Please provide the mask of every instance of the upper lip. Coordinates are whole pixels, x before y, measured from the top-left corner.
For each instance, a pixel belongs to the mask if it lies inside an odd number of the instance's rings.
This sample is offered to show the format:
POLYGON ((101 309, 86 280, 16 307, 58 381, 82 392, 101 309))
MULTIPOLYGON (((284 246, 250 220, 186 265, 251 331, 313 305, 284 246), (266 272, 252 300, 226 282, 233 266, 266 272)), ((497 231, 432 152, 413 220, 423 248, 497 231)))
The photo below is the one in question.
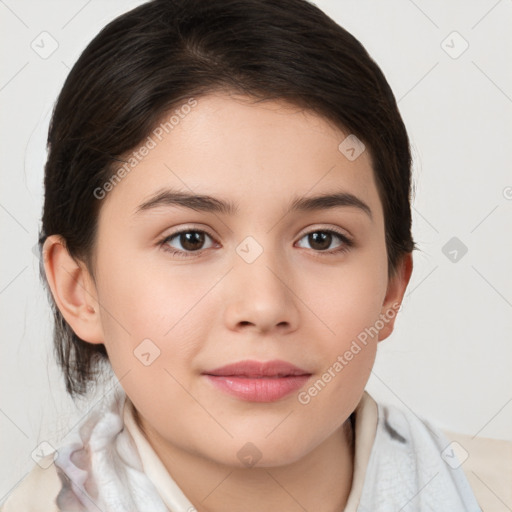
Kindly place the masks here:
POLYGON ((262 377, 280 377, 304 375, 311 375, 307 371, 285 361, 277 360, 262 362, 250 360, 245 360, 229 364, 215 369, 202 372, 207 375, 220 376, 232 376, 251 377, 255 378, 262 377))

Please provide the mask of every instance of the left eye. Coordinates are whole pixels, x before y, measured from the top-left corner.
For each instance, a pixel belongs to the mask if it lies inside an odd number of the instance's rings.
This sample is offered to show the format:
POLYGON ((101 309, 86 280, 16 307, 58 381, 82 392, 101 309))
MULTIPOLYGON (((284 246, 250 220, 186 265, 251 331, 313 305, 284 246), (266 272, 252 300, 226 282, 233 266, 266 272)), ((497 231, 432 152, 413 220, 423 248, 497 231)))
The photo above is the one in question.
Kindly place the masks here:
POLYGON ((317 230, 319 231, 310 232, 300 239, 302 240, 306 239, 311 249, 318 251, 326 251, 330 249, 336 249, 342 250, 351 246, 351 241, 343 235, 334 231, 328 230, 317 230), (337 247, 332 248, 331 245, 337 239, 342 241, 337 247))

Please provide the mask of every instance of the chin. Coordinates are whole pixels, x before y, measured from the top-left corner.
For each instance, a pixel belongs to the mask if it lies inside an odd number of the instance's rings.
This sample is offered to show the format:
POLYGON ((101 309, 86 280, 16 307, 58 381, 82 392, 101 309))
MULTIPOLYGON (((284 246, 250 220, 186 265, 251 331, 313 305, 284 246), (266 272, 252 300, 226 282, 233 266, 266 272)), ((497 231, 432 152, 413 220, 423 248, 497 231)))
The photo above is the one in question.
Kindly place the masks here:
POLYGON ((218 456, 214 458, 216 462, 241 469, 282 467, 293 463, 305 456, 310 451, 304 446, 300 447, 293 443, 288 446, 283 440, 277 437, 274 442, 265 439, 263 435, 258 437, 259 440, 251 441, 248 435, 244 441, 233 441, 230 446, 222 449, 218 456), (234 454, 234 457, 230 456, 226 457, 227 454, 234 454))

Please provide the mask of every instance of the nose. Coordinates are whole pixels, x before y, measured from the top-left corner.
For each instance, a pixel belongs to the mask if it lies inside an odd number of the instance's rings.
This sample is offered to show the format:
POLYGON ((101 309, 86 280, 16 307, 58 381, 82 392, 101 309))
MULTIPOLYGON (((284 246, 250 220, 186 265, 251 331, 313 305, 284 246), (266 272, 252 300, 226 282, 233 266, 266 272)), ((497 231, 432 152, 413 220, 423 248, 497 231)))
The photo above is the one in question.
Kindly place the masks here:
POLYGON ((227 278, 224 296, 225 300, 224 319, 226 326, 231 330, 237 331, 250 330, 264 334, 273 332, 283 334, 296 330, 299 323, 298 297, 294 291, 293 273, 282 257, 267 249, 254 261, 250 263, 239 257, 234 258, 234 267, 227 278))

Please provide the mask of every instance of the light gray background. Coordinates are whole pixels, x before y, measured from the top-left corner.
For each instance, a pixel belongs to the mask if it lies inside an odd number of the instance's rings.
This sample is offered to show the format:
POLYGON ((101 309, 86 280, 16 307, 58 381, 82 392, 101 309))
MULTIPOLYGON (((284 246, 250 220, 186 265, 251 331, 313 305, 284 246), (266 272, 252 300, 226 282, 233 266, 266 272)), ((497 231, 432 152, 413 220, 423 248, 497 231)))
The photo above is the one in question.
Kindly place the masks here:
MULTIPOLYGON (((510 270, 512 221, 512 73, 512 0, 443 1, 409 0, 318 0, 317 5, 355 35, 380 65, 394 90, 413 144, 415 189, 413 234, 421 250, 415 253, 413 278, 393 337, 382 343, 368 389, 377 400, 402 406, 446 429, 474 435, 512 440, 512 274, 510 270)), ((51 354, 51 315, 38 275, 38 261, 32 251, 37 239, 41 209, 45 133, 51 108, 69 70, 85 46, 108 21, 142 1, 65 0, 57 1, 0 0, 0 24, 2 63, 0 70, 1 148, 0 228, 1 232, 0 273, 1 342, 0 401, 0 501, 35 464, 30 454, 44 440, 55 446, 83 415, 89 403, 76 408, 66 395, 62 378, 51 354), (54 43, 59 47, 47 57, 54 43)))

